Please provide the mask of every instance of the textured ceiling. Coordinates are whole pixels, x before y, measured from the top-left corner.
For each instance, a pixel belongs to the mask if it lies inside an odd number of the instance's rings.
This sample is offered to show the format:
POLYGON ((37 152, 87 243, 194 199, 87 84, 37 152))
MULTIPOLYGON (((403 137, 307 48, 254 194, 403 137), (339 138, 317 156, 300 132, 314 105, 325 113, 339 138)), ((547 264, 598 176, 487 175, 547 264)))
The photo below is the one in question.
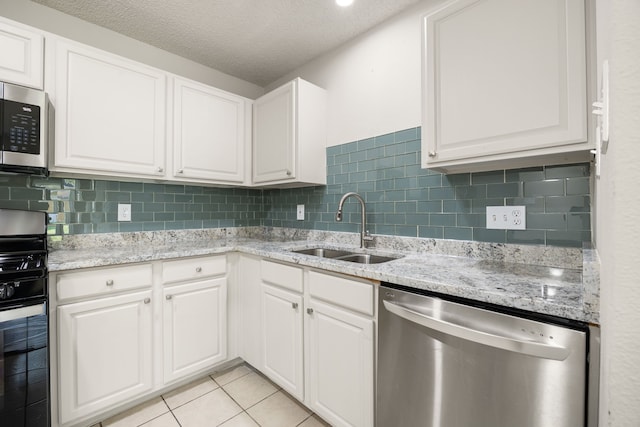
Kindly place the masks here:
POLYGON ((334 0, 31 0, 136 39, 261 86, 269 84, 312 59, 344 43, 421 0, 355 0, 353 5, 347 8, 337 7, 334 0))

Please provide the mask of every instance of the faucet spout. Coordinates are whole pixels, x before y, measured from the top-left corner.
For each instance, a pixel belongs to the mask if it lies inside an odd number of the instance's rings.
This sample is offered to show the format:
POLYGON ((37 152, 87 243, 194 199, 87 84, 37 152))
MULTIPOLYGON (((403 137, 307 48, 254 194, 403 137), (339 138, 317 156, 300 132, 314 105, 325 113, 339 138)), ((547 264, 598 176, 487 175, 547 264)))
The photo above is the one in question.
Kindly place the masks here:
POLYGON ((344 194, 340 200, 338 205, 338 209, 336 213, 336 221, 341 222, 342 220, 342 212, 344 204, 348 198, 353 197, 360 203, 361 207, 361 222, 360 243, 360 247, 363 248, 365 247, 365 241, 372 241, 373 239, 369 232, 367 228, 366 219, 366 207, 364 199, 356 192, 349 192, 344 194))

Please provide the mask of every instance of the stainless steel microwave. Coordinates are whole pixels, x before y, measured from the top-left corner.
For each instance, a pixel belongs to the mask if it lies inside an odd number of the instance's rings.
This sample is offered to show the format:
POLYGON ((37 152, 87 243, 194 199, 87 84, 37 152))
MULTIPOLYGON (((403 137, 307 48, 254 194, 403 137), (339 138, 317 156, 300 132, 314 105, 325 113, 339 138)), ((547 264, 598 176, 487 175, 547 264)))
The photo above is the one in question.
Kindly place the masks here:
POLYGON ((20 86, 0 82, 0 172, 24 173, 48 176, 47 159, 47 140, 48 98, 45 92, 20 86))

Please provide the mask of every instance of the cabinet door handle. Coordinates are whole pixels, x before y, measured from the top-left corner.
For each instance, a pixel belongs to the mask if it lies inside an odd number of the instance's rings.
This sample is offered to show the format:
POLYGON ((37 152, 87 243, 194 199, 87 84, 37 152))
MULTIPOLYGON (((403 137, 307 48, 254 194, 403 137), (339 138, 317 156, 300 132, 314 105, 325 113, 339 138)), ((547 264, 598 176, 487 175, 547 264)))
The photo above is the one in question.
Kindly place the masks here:
POLYGON ((183 169, 179 169, 177 172, 177 174, 183 174, 183 169))
POLYGON ((311 308, 307 308, 307 314, 311 315, 312 313, 313 315, 314 310, 311 308))
POLYGON ((172 295, 166 295, 166 300, 171 300, 172 299, 172 295))
POLYGON ((428 151, 428 156, 434 158, 432 157, 436 157, 436 152, 434 151, 430 151, 429 153, 428 151))
POLYGON ((298 303, 293 302, 292 304, 292 308, 295 309, 297 309, 299 305, 298 303))
POLYGON ((163 173, 162 172, 164 171, 163 167, 159 167, 161 166, 157 167, 157 172, 163 173))
POLYGON ((143 304, 148 304, 152 301, 151 300, 150 298, 145 298, 143 302, 145 303, 143 304))
POLYGON ((291 170, 287 170, 286 173, 287 176, 291 176, 292 175, 292 171, 291 170))
POLYGON ((110 279, 106 281, 106 285, 108 286, 112 286, 114 285, 114 281, 110 279))
POLYGON ((202 268, 200 267, 196 267, 195 271, 198 273, 200 273, 202 270, 202 268))

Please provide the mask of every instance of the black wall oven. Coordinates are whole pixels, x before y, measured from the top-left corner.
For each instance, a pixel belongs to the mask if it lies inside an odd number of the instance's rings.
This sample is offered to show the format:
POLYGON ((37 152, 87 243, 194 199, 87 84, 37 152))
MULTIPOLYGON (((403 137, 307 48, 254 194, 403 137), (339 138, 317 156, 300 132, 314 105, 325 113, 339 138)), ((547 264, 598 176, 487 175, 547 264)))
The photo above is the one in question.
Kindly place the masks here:
POLYGON ((48 331, 48 310, 47 297, 48 293, 46 229, 46 213, 0 209, 0 425, 15 427, 45 427, 50 425, 48 331))

